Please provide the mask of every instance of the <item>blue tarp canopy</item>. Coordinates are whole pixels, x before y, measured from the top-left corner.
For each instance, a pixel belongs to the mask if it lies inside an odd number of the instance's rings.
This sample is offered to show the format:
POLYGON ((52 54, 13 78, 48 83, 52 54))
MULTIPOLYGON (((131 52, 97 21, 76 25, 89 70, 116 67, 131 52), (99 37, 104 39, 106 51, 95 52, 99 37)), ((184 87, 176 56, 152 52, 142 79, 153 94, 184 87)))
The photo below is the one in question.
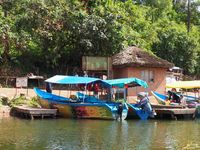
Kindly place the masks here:
POLYGON ((148 84, 144 81, 140 79, 136 78, 122 78, 118 79, 106 80, 104 80, 112 86, 116 86, 120 88, 124 88, 125 84, 126 85, 129 87, 140 86, 144 86, 142 87, 147 88, 148 86, 148 84))
POLYGON ((105 86, 109 87, 110 85, 106 82, 105 82, 102 80, 98 78, 84 77, 69 76, 61 75, 56 75, 44 81, 46 82, 60 84, 83 84, 96 83, 100 83, 104 85, 105 86))

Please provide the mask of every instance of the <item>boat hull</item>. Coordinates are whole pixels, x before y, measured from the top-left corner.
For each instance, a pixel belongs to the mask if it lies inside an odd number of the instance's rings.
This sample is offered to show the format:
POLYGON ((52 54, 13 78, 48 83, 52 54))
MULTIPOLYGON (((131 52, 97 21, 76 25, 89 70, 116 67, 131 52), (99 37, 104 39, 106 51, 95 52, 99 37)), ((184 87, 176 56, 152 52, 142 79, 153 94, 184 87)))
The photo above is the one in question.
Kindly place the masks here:
POLYGON ((165 104, 167 98, 168 97, 164 95, 156 92, 151 91, 151 92, 155 98, 157 100, 158 104, 162 105, 166 105, 165 104))
POLYGON ((127 119, 139 119, 144 120, 148 119, 149 115, 148 113, 140 108, 136 107, 135 104, 132 104, 128 103, 128 112, 127 119))
POLYGON ((44 108, 53 109, 57 109, 58 111, 58 115, 66 118, 74 118, 75 116, 73 111, 72 110, 71 106, 57 103, 57 102, 47 100, 40 98, 40 105, 44 108))
MULTIPOLYGON (((89 119, 118 119, 117 109, 116 105, 115 107, 114 105, 110 107, 113 107, 112 110, 107 106, 105 104, 101 104, 79 103, 64 103, 55 101, 51 101, 43 99, 40 98, 40 103, 43 108, 53 108, 58 110, 58 115, 65 118, 70 118, 89 119)), ((128 111, 123 110, 122 115, 122 119, 125 119, 127 115, 128 111)))
MULTIPOLYGON (((156 99, 158 103, 158 104, 165 105, 165 102, 168 97, 165 95, 155 92, 151 91, 153 92, 151 92, 156 99)), ((193 96, 191 96, 183 95, 186 101, 189 102, 193 102, 198 100, 200 99, 193 96)), ((181 95, 179 94, 178 94, 179 96, 181 95)))
POLYGON ((48 93, 37 88, 34 88, 34 90, 38 96, 40 100, 40 103, 43 108, 50 108, 57 109, 58 111, 58 115, 62 117, 69 118, 91 119, 117 119, 119 118, 124 120, 127 116, 128 112, 128 108, 126 104, 126 103, 121 107, 118 107, 122 105, 119 103, 108 101, 110 102, 105 102, 100 100, 96 100, 93 102, 83 102, 83 101, 79 99, 75 101, 72 101, 71 99, 56 95, 49 93, 48 93), (122 109, 122 112, 121 110, 119 115, 119 109, 120 111, 122 107, 122 109))
POLYGON ((117 119, 115 113, 113 113, 107 108, 103 106, 97 106, 93 105, 95 106, 72 106, 73 109, 75 113, 76 117, 76 118, 83 119, 117 119))

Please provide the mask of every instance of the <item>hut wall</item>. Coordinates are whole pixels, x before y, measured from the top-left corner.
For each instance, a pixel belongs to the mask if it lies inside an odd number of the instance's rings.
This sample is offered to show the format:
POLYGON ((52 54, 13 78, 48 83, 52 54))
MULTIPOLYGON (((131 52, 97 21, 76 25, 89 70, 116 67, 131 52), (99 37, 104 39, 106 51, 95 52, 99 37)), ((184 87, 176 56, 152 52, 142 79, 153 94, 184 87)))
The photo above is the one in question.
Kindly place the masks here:
POLYGON ((128 74, 129 70, 126 66, 126 68, 119 68, 113 69, 113 79, 121 78, 128 77, 128 74))
POLYGON ((147 89, 142 88, 144 87, 139 87, 129 88, 128 92, 128 96, 136 96, 138 92, 144 91, 149 92, 150 96, 151 95, 151 91, 156 91, 160 93, 165 93, 166 77, 166 69, 164 68, 158 68, 140 67, 124 67, 126 68, 115 69, 113 70, 114 76, 112 77, 116 78, 131 77, 135 77, 141 79, 142 79, 142 71, 153 72, 153 81, 147 81, 147 82, 149 86, 147 89))

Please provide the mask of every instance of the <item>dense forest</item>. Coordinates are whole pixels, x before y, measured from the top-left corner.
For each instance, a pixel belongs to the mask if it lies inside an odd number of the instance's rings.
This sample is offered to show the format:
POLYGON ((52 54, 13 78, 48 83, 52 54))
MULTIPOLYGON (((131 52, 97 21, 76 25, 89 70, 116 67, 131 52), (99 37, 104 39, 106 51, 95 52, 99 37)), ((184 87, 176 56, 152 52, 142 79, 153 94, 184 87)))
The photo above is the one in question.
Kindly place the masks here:
POLYGON ((42 75, 59 74, 73 74, 74 68, 80 67, 82 55, 99 56, 110 56, 131 45, 136 45, 162 58, 174 63, 175 65, 184 69, 184 73, 195 78, 200 78, 200 0, 0 0, 0 75, 22 75, 31 72, 42 75))

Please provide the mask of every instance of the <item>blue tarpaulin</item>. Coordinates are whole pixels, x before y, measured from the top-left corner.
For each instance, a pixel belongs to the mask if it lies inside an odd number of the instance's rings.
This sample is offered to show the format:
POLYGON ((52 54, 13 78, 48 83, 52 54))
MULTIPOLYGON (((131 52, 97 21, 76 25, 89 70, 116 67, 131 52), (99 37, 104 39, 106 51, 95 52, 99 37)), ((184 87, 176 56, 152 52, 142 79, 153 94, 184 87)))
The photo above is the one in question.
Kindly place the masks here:
POLYGON ((105 82, 102 80, 98 78, 84 77, 69 76, 61 75, 56 75, 44 81, 46 82, 60 84, 85 84, 94 83, 96 82, 101 83, 106 86, 111 86, 106 82, 105 82))
POLYGON ((56 75, 44 81, 46 82, 60 84, 86 84, 98 82, 104 84, 106 86, 116 86, 120 88, 122 88, 126 85, 130 86, 128 87, 140 86, 144 86, 142 87, 147 88, 148 86, 146 82, 137 78, 124 78, 108 80, 102 80, 98 78, 84 77, 69 76, 63 75, 56 75))
POLYGON ((148 84, 144 81, 137 78, 122 78, 118 79, 106 80, 104 80, 112 86, 116 86, 120 88, 124 88, 125 84, 126 85, 129 87, 140 86, 144 86, 142 87, 147 88, 148 86, 148 84))

